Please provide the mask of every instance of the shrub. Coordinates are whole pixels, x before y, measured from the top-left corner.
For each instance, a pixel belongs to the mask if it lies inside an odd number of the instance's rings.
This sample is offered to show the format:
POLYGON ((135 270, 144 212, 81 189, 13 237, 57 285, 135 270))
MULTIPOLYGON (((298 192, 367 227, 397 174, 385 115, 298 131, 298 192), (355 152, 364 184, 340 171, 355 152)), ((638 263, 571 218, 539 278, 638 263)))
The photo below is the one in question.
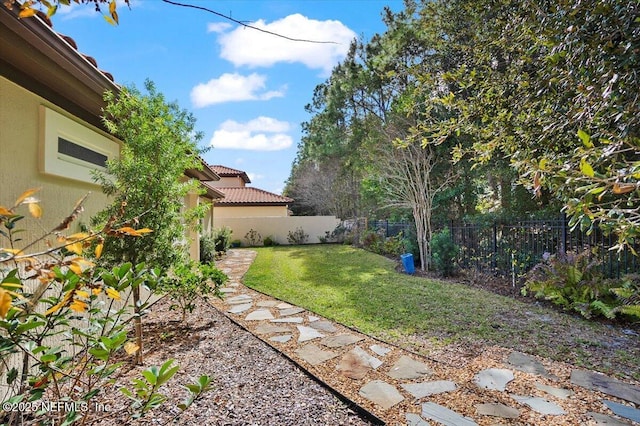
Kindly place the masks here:
POLYGON ((251 230, 245 234, 245 238, 247 241, 249 246, 257 246, 261 244, 262 244, 262 237, 260 233, 253 229, 249 229, 251 230))
POLYGON ((216 251, 216 245, 213 236, 209 234, 210 235, 202 235, 200 238, 200 263, 213 263, 215 259, 216 251))
POLYGON ((640 318, 640 285, 637 278, 633 275, 629 275, 620 280, 604 280, 600 260, 591 260, 592 254, 589 250, 577 254, 570 252, 549 257, 530 271, 521 293, 533 292, 536 298, 543 298, 565 309, 576 311, 586 318, 590 318, 596 315, 602 315, 608 318, 614 318, 619 313, 634 316, 640 318))
POLYGON ((279 244, 273 236, 268 236, 264 238, 264 243, 263 241, 264 246, 275 246, 279 245, 279 244))
POLYGON ((287 239, 290 244, 298 244, 298 245, 306 243, 308 241, 309 235, 305 233, 303 229, 299 227, 294 231, 290 231, 289 230, 287 239))
POLYGON ((223 227, 214 230, 212 234, 215 244, 215 250, 216 254, 224 254, 230 248, 231 244, 231 240, 232 230, 228 227, 223 227))
POLYGON ((211 264, 199 264, 192 261, 188 261, 174 267, 167 278, 163 280, 159 286, 158 290, 168 295, 173 302, 169 309, 180 309, 182 314, 182 321, 185 322, 187 312, 191 313, 196 307, 195 301, 200 297, 205 297, 212 293, 219 297, 222 296, 218 289, 229 279, 224 273, 211 264))
POLYGON ((449 229, 446 228, 433 235, 430 244, 433 266, 445 276, 450 276, 454 273, 456 259, 459 253, 459 248, 453 241, 449 229))

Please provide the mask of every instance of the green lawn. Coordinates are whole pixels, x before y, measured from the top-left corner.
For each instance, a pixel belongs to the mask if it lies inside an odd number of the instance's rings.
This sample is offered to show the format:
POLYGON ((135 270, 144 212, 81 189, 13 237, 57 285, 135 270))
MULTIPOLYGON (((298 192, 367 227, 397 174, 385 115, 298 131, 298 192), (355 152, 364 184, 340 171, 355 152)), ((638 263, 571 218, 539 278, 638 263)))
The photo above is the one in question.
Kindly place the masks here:
POLYGON ((640 340, 637 335, 623 333, 621 328, 588 321, 550 309, 459 284, 415 277, 396 272, 394 261, 350 246, 332 245, 258 247, 258 256, 244 278, 245 285, 392 343, 420 352, 426 353, 435 346, 468 342, 499 345, 613 374, 640 379, 640 340))

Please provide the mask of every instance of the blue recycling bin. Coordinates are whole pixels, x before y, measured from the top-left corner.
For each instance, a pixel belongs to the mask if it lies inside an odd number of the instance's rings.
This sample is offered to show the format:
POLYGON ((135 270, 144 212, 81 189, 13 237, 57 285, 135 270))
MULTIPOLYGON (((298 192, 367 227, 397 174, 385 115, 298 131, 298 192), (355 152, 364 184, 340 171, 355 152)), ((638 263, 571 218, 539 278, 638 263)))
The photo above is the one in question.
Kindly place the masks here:
POLYGON ((410 274, 414 274, 415 270, 415 267, 413 258, 413 254, 409 253, 405 253, 400 256, 406 273, 410 274))

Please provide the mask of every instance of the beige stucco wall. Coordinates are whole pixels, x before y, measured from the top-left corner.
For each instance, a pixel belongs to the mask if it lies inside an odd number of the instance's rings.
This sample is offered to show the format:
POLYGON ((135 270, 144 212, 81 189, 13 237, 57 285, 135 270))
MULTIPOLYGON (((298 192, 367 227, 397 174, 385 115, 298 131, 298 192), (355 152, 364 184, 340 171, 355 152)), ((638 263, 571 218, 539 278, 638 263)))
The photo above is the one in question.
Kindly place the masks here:
POLYGON ((25 190, 31 188, 42 188, 35 196, 41 200, 40 204, 44 211, 43 217, 39 220, 40 226, 32 222, 36 220, 30 218, 22 222, 20 228, 30 229, 30 235, 23 235, 24 241, 29 241, 42 233, 42 229, 51 229, 70 213, 77 201, 83 196, 90 193, 84 205, 85 211, 76 223, 72 224, 71 231, 78 231, 80 222, 89 223, 90 217, 102 209, 108 201, 98 185, 90 183, 44 174, 39 171, 38 160, 41 153, 40 138, 42 127, 40 107, 43 105, 72 119, 92 129, 103 137, 109 136, 67 114, 55 105, 0 76, 0 183, 0 205, 10 205, 25 190))
POLYGON ((288 216, 288 211, 287 206, 232 206, 216 205, 214 202, 214 227, 220 227, 216 222, 218 219, 238 217, 284 217, 288 216))
POLYGON ((311 244, 320 243, 319 237, 324 237, 326 232, 332 232, 339 224, 340 220, 334 216, 289 216, 287 217, 253 217, 223 218, 215 217, 215 225, 217 228, 227 226, 233 230, 232 240, 241 240, 243 244, 248 244, 244 236, 252 229, 258 232, 263 238, 269 236, 273 237, 280 244, 286 245, 289 232, 293 232, 298 228, 302 228, 309 237, 307 243, 311 244))
POLYGON ((245 183, 243 179, 239 177, 221 177, 219 181, 210 181, 209 184, 214 187, 245 187, 245 183))

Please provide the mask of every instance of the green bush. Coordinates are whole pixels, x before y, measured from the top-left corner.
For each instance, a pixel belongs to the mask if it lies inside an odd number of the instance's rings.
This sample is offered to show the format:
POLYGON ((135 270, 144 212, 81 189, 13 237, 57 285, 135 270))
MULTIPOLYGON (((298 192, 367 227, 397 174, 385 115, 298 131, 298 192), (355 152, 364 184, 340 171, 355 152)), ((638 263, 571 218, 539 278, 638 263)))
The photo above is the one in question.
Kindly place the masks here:
POLYGON ((459 253, 459 248, 453 241, 449 229, 446 228, 433 235, 430 244, 433 266, 445 276, 451 276, 455 269, 456 259, 459 253))
POLYGON ((231 240, 232 230, 228 227, 223 227, 214 230, 212 234, 215 244, 215 250, 217 254, 225 253, 230 248, 231 244, 231 240))
POLYGON ((275 246, 279 245, 279 244, 274 237, 270 235, 264 238, 264 243, 263 241, 264 246, 275 246))
POLYGON ((202 235, 200 238, 200 263, 214 263, 216 251, 215 246, 216 246, 215 241, 212 235, 202 235))
POLYGON ((527 276, 527 280, 522 290, 525 295, 530 292, 537 298, 543 298, 565 309, 578 312, 586 318, 590 318, 597 314, 612 319, 619 313, 640 318, 640 282, 637 276, 633 275, 624 276, 621 280, 604 279, 600 261, 591 259, 593 254, 587 250, 578 254, 572 252, 550 256, 543 262, 535 266, 527 276))
POLYGON ((294 244, 298 245, 306 243, 308 241, 309 235, 305 233, 303 229, 299 227, 294 231, 290 231, 289 230, 287 239, 290 244, 294 244))

